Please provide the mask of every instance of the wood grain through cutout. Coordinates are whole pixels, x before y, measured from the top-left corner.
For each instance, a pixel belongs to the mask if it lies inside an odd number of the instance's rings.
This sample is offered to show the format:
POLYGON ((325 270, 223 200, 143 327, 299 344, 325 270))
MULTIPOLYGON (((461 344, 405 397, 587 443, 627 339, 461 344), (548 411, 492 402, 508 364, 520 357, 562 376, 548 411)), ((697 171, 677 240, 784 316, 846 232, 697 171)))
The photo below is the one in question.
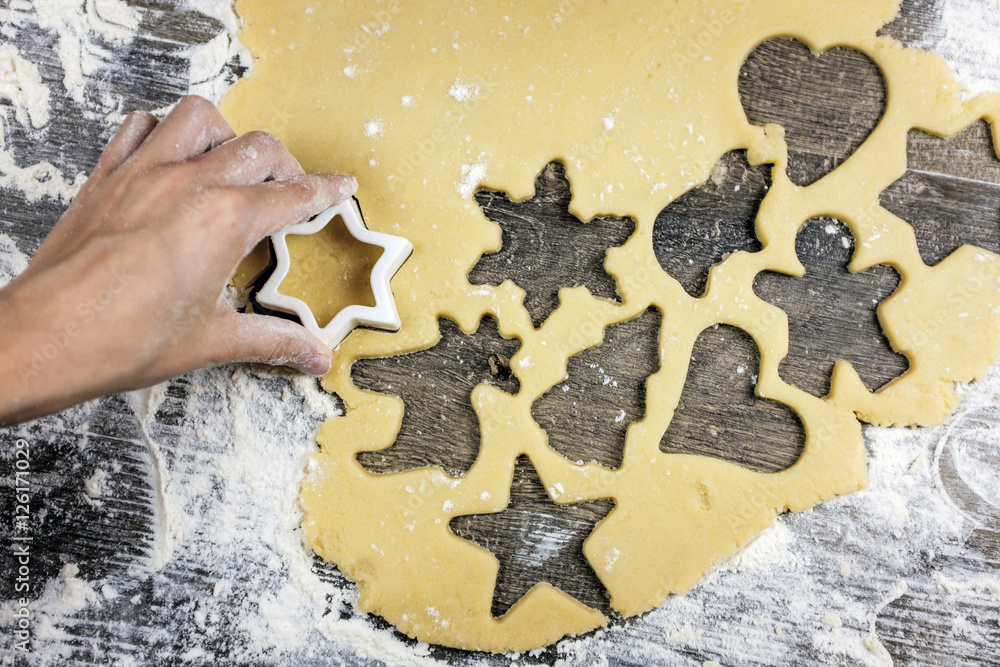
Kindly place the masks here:
POLYGON ((400 397, 405 405, 401 428, 394 443, 386 450, 359 453, 358 460, 365 468, 374 473, 389 473, 429 466, 439 466, 453 475, 465 474, 478 457, 480 438, 479 420, 472 406, 471 393, 478 384, 487 383, 513 394, 519 390, 519 381, 510 371, 509 360, 518 350, 520 342, 500 337, 495 319, 486 316, 474 334, 466 335, 452 320, 440 319, 441 340, 430 349, 396 357, 360 360, 353 365, 352 377, 359 388, 400 397))
POLYGON ((456 535, 474 542, 495 554, 500 562, 492 609, 493 616, 501 616, 538 582, 548 582, 591 607, 610 613, 609 597, 583 554, 583 543, 596 524, 613 509, 614 501, 604 500, 568 505, 558 505, 551 500, 529 459, 523 455, 516 460, 508 508, 500 513, 456 517, 449 525, 456 535))
POLYGON ((653 243, 656 256, 663 269, 680 283, 691 296, 700 297, 704 293, 710 268, 734 251, 757 252, 762 247, 755 233, 755 221, 759 207, 771 183, 771 165, 752 166, 748 163, 746 150, 727 152, 713 168, 708 181, 678 197, 657 216, 653 231, 653 243))
POLYGON ((854 236, 842 222, 828 218, 817 218, 806 222, 796 238, 796 252, 807 272, 801 277, 769 272, 759 274, 754 283, 754 291, 763 299, 782 309, 789 319, 789 352, 778 368, 783 380, 819 397, 827 395, 834 364, 841 360, 850 362, 868 388, 874 391, 905 372, 910 367, 906 358, 892 350, 881 328, 876 310, 877 306, 894 292, 899 282, 899 273, 887 266, 878 266, 854 275, 846 270, 854 251, 854 236))
POLYGON ((759 348, 749 334, 733 326, 721 325, 706 329, 698 338, 693 348, 684 388, 670 424, 661 440, 660 449, 667 453, 698 455, 725 460, 759 472, 778 472, 791 466, 800 458, 805 444, 804 428, 796 413, 790 408, 778 402, 758 397, 755 392, 760 362, 759 348))
MULTIPOLYGON (((127 400, 114 397, 98 401, 77 423, 54 417, 0 433, 4 451, 12 451, 16 437, 26 437, 33 446, 33 524, 31 600, 37 600, 64 564, 78 563, 82 580, 97 581, 106 574, 128 576, 135 585, 57 622, 62 661, 77 664, 180 664, 193 642, 218 664, 245 664, 244 649, 259 642, 241 621, 256 610, 256 601, 241 597, 211 597, 221 579, 261 578, 260 564, 244 562, 237 553, 223 563, 204 561, 196 548, 180 553, 158 573, 148 570, 148 558, 156 539, 148 446, 127 400), (102 507, 93 506, 83 483, 98 469, 112 471, 102 507), (207 618, 199 612, 206 600, 215 601, 207 618)), ((48 161, 70 178, 80 171, 89 173, 114 130, 107 115, 133 109, 156 110, 171 104, 189 88, 188 53, 224 32, 221 23, 172 0, 142 0, 129 4, 142 10, 138 36, 128 44, 102 42, 101 67, 89 76, 83 106, 65 93, 52 94, 44 140, 14 121, 4 126, 6 145, 21 167, 48 161)), ((864 583, 850 590, 874 611, 878 638, 896 664, 997 664, 1000 627, 996 622, 996 599, 988 592, 955 595, 941 589, 934 578, 939 568, 970 559, 960 544, 932 545, 901 575, 899 569, 866 568, 864 583), (884 608, 879 603, 902 575, 907 578, 907 593, 884 608)), ((827 665, 831 656, 817 652, 808 620, 777 608, 774 623, 753 624, 761 609, 736 603, 704 627, 697 645, 665 644, 662 634, 642 634, 659 626, 634 623, 620 641, 660 645, 667 660, 696 663, 733 657, 709 649, 742 641, 746 663, 767 664, 782 658, 788 664, 827 665), (777 636, 774 624, 789 630, 777 636)), ((234 434, 207 441, 198 434, 198 415, 190 413, 191 377, 171 381, 165 402, 147 429, 174 466, 194 460, 199 467, 232 454, 234 434)), ((29 202, 16 188, 0 188, 0 229, 30 256, 67 206, 53 198, 29 202)), ((993 170, 980 160, 966 161, 960 151, 941 156, 940 164, 920 164, 925 149, 913 150, 919 134, 911 134, 910 169, 950 175, 951 198, 935 201, 937 190, 922 193, 927 206, 934 204, 945 210, 970 198, 966 193, 999 182, 993 170)), ((874 557, 844 535, 842 513, 818 511, 795 527, 803 554, 843 553, 847 563, 871 563, 874 557)), ((881 31, 922 47, 942 36, 940 0, 903 0, 901 16, 881 31)), ((58 56, 58 33, 29 24, 10 39, 24 58, 37 65, 44 81, 58 90, 64 75, 58 56)), ((532 662, 552 664, 574 646, 573 641, 527 656, 487 656, 430 646, 431 657, 456 665, 485 664, 495 667, 532 662)), ((1000 572, 1000 534, 979 525, 967 539, 984 557, 967 565, 988 575, 1000 572)), ((853 70, 825 69, 821 86, 828 100, 854 96, 859 85, 853 70)), ((740 87, 747 108, 769 108, 774 92, 759 73, 750 73, 761 85, 740 87)), ((571 236, 560 251, 585 245, 595 258, 622 239, 571 236)), ((316 560, 315 571, 351 596, 356 589, 336 567, 316 560)), ((387 622, 333 602, 327 612, 386 629, 387 622)), ((815 571, 817 588, 842 591, 844 578, 833 568, 815 571)), ((14 598, 15 559, 0 559, 4 599, 14 598)), ((824 139, 805 147, 816 162, 843 160, 824 139)), ((977 206, 948 217, 948 225, 976 223, 991 210, 977 206)), ((855 346, 861 354, 870 343, 840 329, 830 332, 842 348, 855 346)), ((261 391, 277 396, 290 387, 287 378, 254 379, 261 391)), ((612 299, 615 293, 611 279, 599 273, 590 289, 612 299)), ((604 601, 596 582, 578 587, 582 600, 604 601)), ((0 479, 11 489, 13 458, 0 456, 0 479)), ((734 447, 725 455, 748 466, 752 449, 734 447)), ((495 549, 511 530, 499 523, 487 539, 495 549)), ((562 566, 586 576, 592 571, 583 557, 562 566)), ((510 268, 498 281, 522 276, 519 257, 512 255, 510 268)), ((9 544, 16 534, 12 520, 0 524, 0 539, 9 544)), ((430 395, 406 395, 408 408, 420 411, 422 400, 437 401, 430 395)), ((614 366, 604 347, 594 348, 594 360, 608 369, 614 366)), ((317 665, 337 656, 301 659, 295 654, 285 660, 317 665)), ((407 650, 426 652, 427 647, 396 634, 407 650)), ((640 377, 648 361, 638 358, 631 373, 640 377)), ((227 66, 230 80, 243 71, 235 60, 227 66)), ((720 376, 705 391, 723 391, 725 377, 720 376)), ((791 133, 793 143, 809 144, 810 136, 791 133)), ((419 447, 434 450, 443 441, 427 439, 419 447)), ((995 431, 1000 418, 993 414, 983 417, 995 431)), ((539 291, 533 280, 522 279, 524 290, 539 291)), ((187 544, 197 546, 203 537, 190 533, 187 544)), ((555 505, 538 497, 540 513, 555 505)), ((871 119, 879 111, 875 107, 858 111, 871 119)), ((580 524, 579 535, 590 534, 589 521, 580 524)), ((516 540, 508 540, 506 553, 516 552, 516 540)), ((360 657, 346 664, 368 664, 372 659, 360 657)), ((561 580, 557 584, 572 591, 574 584, 561 580)), ((429 460, 447 460, 448 456, 429 454, 429 460)), ((795 452, 787 451, 783 461, 794 461, 795 452)), ((774 587, 774 600, 788 591, 774 587)), ((299 447, 288 442, 290 456, 299 447)), ((478 442, 476 429, 467 442, 478 442)), ((542 219, 532 213, 531 225, 542 219)))
POLYGON ((539 398, 533 405, 532 416, 547 434, 549 446, 570 460, 582 463, 593 461, 610 468, 618 468, 622 462, 626 433, 631 424, 645 415, 646 379, 659 368, 659 335, 662 318, 658 310, 650 309, 637 318, 605 329, 603 343, 573 356, 567 364, 567 378, 539 398))
POLYGON ((825 176, 848 158, 874 130, 885 110, 886 100, 885 83, 880 69, 868 56, 854 49, 839 46, 815 55, 803 42, 787 38, 764 41, 750 53, 741 70, 739 78, 739 94, 750 124, 762 126, 774 122, 784 127, 788 149, 788 176, 796 185, 807 186, 825 176), (837 89, 837 95, 830 95, 833 88, 837 89))
POLYGON ((935 265, 964 244, 970 244, 1000 254, 1000 161, 997 157, 989 125, 984 121, 979 121, 947 140, 916 130, 909 132, 907 144, 908 171, 880 195, 880 205, 913 226, 922 259, 929 265, 935 265))
POLYGON ((635 222, 622 218, 600 217, 584 223, 569 211, 572 193, 562 162, 551 162, 544 168, 535 181, 535 194, 531 199, 515 203, 505 193, 482 189, 474 195, 486 217, 500 226, 502 233, 502 248, 495 253, 484 255, 469 274, 471 284, 498 285, 507 279, 512 281, 527 292, 524 303, 536 326, 540 325, 558 305, 558 291, 565 287, 585 286, 596 296, 614 300, 618 298, 614 279, 604 271, 605 254, 609 248, 623 244, 635 229, 635 222))

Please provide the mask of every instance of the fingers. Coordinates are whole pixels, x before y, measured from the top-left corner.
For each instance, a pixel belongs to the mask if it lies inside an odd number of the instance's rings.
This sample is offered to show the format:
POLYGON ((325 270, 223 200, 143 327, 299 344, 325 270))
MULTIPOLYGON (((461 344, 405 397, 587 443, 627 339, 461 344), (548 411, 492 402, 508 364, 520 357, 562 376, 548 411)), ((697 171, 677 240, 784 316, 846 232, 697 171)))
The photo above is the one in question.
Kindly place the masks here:
POLYGON ((95 183, 116 170, 121 165, 137 150, 156 127, 159 121, 150 113, 141 111, 134 111, 128 115, 106 147, 88 179, 88 183, 95 183))
POLYGON ((330 207, 346 201, 357 191, 357 182, 351 175, 311 174, 280 181, 272 181, 244 189, 243 194, 248 197, 251 216, 247 252, 263 238, 281 229, 304 221, 330 207))
POLYGON ((272 316, 239 314, 231 311, 224 314, 222 325, 216 328, 218 335, 213 363, 247 362, 289 367, 309 375, 320 376, 329 372, 332 364, 332 352, 322 342, 297 323, 272 316))
POLYGON ((183 162, 206 152, 236 137, 232 128, 212 103, 198 96, 185 96, 153 130, 141 147, 129 160, 141 171, 168 164, 183 162))
POLYGON ((266 181, 288 179, 303 175, 304 171, 298 162, 284 146, 273 136, 264 132, 250 132, 227 142, 211 150, 193 161, 199 170, 198 179, 207 185, 220 186, 250 186, 266 181))

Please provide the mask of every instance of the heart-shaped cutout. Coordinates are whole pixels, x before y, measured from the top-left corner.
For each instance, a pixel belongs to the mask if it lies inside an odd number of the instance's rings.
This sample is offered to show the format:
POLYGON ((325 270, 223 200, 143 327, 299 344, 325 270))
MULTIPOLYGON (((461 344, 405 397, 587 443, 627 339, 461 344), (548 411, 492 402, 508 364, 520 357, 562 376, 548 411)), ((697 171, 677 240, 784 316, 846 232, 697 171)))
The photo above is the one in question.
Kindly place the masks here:
POLYGON ((751 52, 742 66, 739 78, 739 94, 749 122, 760 126, 776 122, 784 127, 788 153, 788 176, 797 185, 808 186, 831 172, 859 148, 876 127, 886 108, 886 90, 884 78, 878 65, 862 52, 839 46, 817 54, 800 41, 788 37, 764 41, 751 52))

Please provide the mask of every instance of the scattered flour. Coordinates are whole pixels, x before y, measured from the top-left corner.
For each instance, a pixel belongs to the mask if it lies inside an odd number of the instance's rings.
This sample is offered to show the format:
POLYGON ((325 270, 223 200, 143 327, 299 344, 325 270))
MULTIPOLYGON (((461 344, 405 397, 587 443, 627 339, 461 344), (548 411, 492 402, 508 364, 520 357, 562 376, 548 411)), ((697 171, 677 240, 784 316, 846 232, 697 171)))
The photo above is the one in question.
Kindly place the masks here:
POLYGON ((476 163, 461 165, 461 179, 456 186, 456 191, 462 196, 467 198, 472 196, 476 189, 486 177, 489 168, 485 162, 480 162, 476 163))
POLYGON ((77 104, 85 104, 84 94, 88 78, 101 69, 111 55, 102 45, 100 41, 127 43, 133 39, 140 22, 139 10, 131 7, 121 0, 33 0, 31 4, 39 25, 55 33, 58 38, 58 54, 64 73, 63 85, 77 104))
POLYGON ((365 123, 364 129, 365 136, 372 138, 380 136, 383 132, 384 127, 383 122, 380 118, 374 118, 365 123))
POLYGON ((156 414, 166 395, 167 384, 162 384, 154 387, 130 393, 127 398, 138 421, 147 449, 150 461, 151 485, 154 493, 153 506, 154 513, 153 518, 154 542, 151 554, 151 567, 155 570, 159 570, 172 558, 175 549, 184 536, 184 515, 171 480, 171 472, 162 449, 150 432, 150 425, 155 419, 156 414))
MULTIPOLYGON (((136 664, 129 648, 160 632, 185 643, 178 657, 197 662, 214 660, 212 644, 201 639, 223 631, 237 636, 228 659, 245 662, 379 661, 391 665, 440 665, 427 645, 402 640, 353 611, 357 588, 315 572, 313 558, 301 541, 298 489, 314 446, 310 437, 322 419, 338 414, 339 406, 309 378, 225 367, 191 374, 184 412, 191 417, 166 439, 155 416, 168 399, 166 385, 129 395, 148 457, 153 536, 146 557, 129 569, 85 580, 76 564, 66 564, 31 606, 40 658, 57 664, 79 650, 80 627, 92 629, 94 613, 122 604, 141 605, 148 599, 147 581, 169 599, 174 589, 186 601, 145 626, 114 623, 100 663, 136 664), (220 575, 208 591, 189 590, 182 575, 195 568, 220 575)), ((977 557, 965 543, 972 529, 983 526, 950 497, 938 464, 950 425, 936 429, 865 429, 870 449, 870 488, 798 515, 785 515, 685 596, 672 596, 662 607, 624 625, 557 644, 555 662, 562 665, 679 664, 694 655, 733 656, 701 662, 705 665, 739 663, 750 652, 766 654, 776 662, 797 663, 806 655, 833 662, 880 666, 893 664, 877 633, 876 618, 915 585, 932 585, 949 601, 1000 595, 999 578, 963 568, 977 557), (932 576, 921 565, 928 553, 956 555, 940 561, 932 576), (803 624, 819 629, 811 637, 798 634, 803 624), (793 638, 806 642, 806 654, 798 653, 793 638)), ((40 25, 56 35, 66 94, 83 104, 90 78, 109 57, 102 43, 127 43, 134 39, 144 11, 117 0, 10 0, 0 26, 0 99, 11 110, 2 120, 36 132, 47 125, 51 92, 13 45, 20 14, 33 13, 40 25)), ((936 45, 971 91, 999 87, 998 12, 983 13, 984 0, 944 0, 942 24, 945 36, 936 45)), ((228 0, 188 0, 190 6, 221 21, 228 32, 189 52, 191 90, 218 100, 229 83, 223 70, 230 60, 249 67, 249 57, 234 35, 239 23, 228 0)), ((48 163, 20 167, 4 141, 0 145, 0 187, 19 189, 31 201, 47 198, 68 202, 86 180, 83 173, 68 178, 48 163)), ((1000 475, 962 458, 955 465, 968 486, 984 497, 1000 498, 1000 475)), ((0 232, 0 287, 24 270, 28 260, 11 238, 0 232)), ((967 388, 963 410, 995 406, 1000 393, 1000 370, 995 369, 986 382, 967 388)), ((457 192, 469 197, 488 174, 486 155, 462 167, 457 192)), ((78 483, 81 493, 109 508, 108 473, 103 467, 78 483)), ((457 81, 447 93, 461 103, 478 95, 477 86, 457 81)), ((87 420, 93 406, 83 406, 52 420, 53 425, 87 420)), ((499 657, 502 664, 538 664, 542 654, 499 657)), ((0 628, 12 623, 14 604, 0 602, 0 628)), ((961 631, 983 644, 982 627, 965 623, 961 631)), ((976 456, 976 450, 955 446, 956 456, 976 456)), ((602 121, 609 131, 617 121, 611 115, 602 121)), ((476 655, 452 664, 477 664, 476 655)))
POLYGON ((84 487, 87 497, 92 504, 97 505, 101 503, 101 498, 104 497, 108 490, 108 473, 104 470, 99 468, 84 482, 84 487))
POLYGON ((456 80, 447 93, 458 102, 466 102, 478 95, 479 89, 478 85, 464 82, 456 80))
POLYGON ((49 122, 49 90, 43 83, 37 66, 22 58, 14 44, 0 44, 0 101, 7 100, 12 104, 17 121, 23 125, 29 124, 37 130, 43 127, 49 122))
MULTIPOLYGON (((70 179, 65 176, 52 164, 44 162, 26 166, 20 166, 7 146, 8 123, 14 122, 31 131, 37 131, 48 125, 51 92, 42 79, 37 66, 23 58, 12 43, 0 44, 0 104, 5 103, 12 113, 0 106, 0 188, 15 189, 21 191, 30 203, 44 198, 57 199, 67 204, 82 186, 87 176, 80 172, 70 179)), ((15 13, 10 9, 0 8, 0 22, 15 13)), ((16 29, 17 23, 11 20, 10 27, 16 29)))
POLYGON ((806 566, 806 561, 800 551, 791 549, 793 538, 783 518, 779 517, 772 526, 762 532, 749 543, 741 549, 723 565, 722 569, 735 572, 742 572, 767 568, 798 569, 806 566))
POLYGON ((187 54, 190 61, 189 79, 190 83, 190 93, 197 94, 213 100, 221 100, 232 83, 226 70, 226 65, 233 60, 240 66, 249 70, 252 66, 252 56, 239 40, 233 37, 239 31, 240 21, 236 14, 232 0, 186 0, 186 4, 190 9, 214 18, 224 26, 225 31, 208 42, 192 48, 187 54))
POLYGON ((67 204, 73 199, 88 178, 81 171, 71 180, 67 180, 57 167, 45 161, 25 167, 20 167, 15 163, 13 155, 7 151, 4 137, 0 134, 0 188, 8 188, 17 190, 23 193, 28 202, 35 202, 43 199, 55 199, 67 204))
POLYGON ((941 9, 941 22, 939 30, 930 32, 925 43, 916 46, 937 52, 949 62, 957 78, 968 90, 971 95, 989 91, 1000 90, 1000 76, 997 64, 1000 60, 1000 40, 996 39, 1000 31, 1000 3, 996 0, 939 0, 938 5, 941 9))

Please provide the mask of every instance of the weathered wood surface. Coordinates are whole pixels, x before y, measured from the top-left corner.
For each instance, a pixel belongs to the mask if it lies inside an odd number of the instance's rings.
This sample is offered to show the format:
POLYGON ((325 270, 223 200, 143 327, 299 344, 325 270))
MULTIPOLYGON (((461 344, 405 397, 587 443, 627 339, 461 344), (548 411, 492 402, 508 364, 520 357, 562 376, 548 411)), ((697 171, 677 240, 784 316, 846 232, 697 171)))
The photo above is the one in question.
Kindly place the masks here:
MULTIPOLYGON (((34 553, 39 567, 29 595, 36 596, 64 563, 73 562, 91 579, 133 569, 149 555, 153 540, 150 503, 155 490, 145 438, 152 435, 172 457, 190 449, 209 459, 226 447, 200 442, 186 408, 193 384, 184 378, 174 381, 149 433, 142 433, 127 403, 119 397, 99 402, 75 422, 48 418, 28 428, 37 482, 34 553), (86 501, 81 484, 95 469, 116 467, 116 492, 99 509, 86 501)), ((361 456, 362 464, 378 474, 431 463, 459 473, 475 461, 478 425, 466 399, 476 383, 487 381, 513 393, 518 389, 505 366, 517 344, 499 337, 491 320, 485 320, 471 337, 444 321, 442 344, 405 360, 365 361, 354 370, 360 386, 401 395, 409 406, 400 443, 386 451, 361 456)), ((868 58, 842 48, 817 60, 794 42, 782 41, 756 51, 740 82, 749 115, 787 124, 793 156, 790 172, 796 182, 809 183, 842 162, 878 119, 885 92, 868 58), (852 99, 853 106, 841 114, 824 103, 828 95, 852 99), (806 95, 796 94, 804 67, 815 75, 806 95), (824 122, 803 124, 819 111, 824 122)), ((86 116, 69 97, 53 96, 51 126, 43 143, 9 124, 6 139, 22 164, 50 161, 67 174, 90 170, 111 130, 96 115, 112 112, 98 91, 113 90, 125 108, 160 109, 188 88, 186 48, 209 40, 223 29, 218 23, 167 0, 147 0, 138 38, 128 46, 109 45, 109 64, 87 90, 86 116)), ((188 615, 199 595, 241 564, 235 559, 212 567, 178 558, 157 573, 136 574, 137 605, 122 598, 86 612, 65 626, 73 662, 101 665, 129 655, 139 663, 180 664, 193 636, 211 644, 219 664, 249 637, 236 624, 241 606, 221 607, 226 631, 206 640, 188 615)), ((530 296, 529 309, 538 322, 555 306, 555 288, 584 282, 594 293, 613 300, 614 284, 599 266, 605 250, 624 241, 632 229, 629 221, 591 221, 586 235, 568 234, 578 223, 565 210, 567 186, 554 165, 543 174, 534 206, 516 206, 496 192, 477 196, 487 215, 504 227, 506 249, 486 259, 472 273, 476 282, 496 282, 517 275, 530 296), (555 271, 538 270, 544 253, 558 258, 555 271), (538 238, 549 244, 540 257, 531 253, 538 238), (557 233, 532 238, 557 220, 557 233)), ((571 359, 568 380, 535 403, 532 415, 549 432, 553 447, 571 460, 595 460, 612 467, 620 461, 625 427, 644 413, 643 381, 656 369, 657 355, 647 342, 661 315, 654 310, 608 331, 607 343, 571 359), (619 389, 611 393, 603 385, 603 372, 618 379, 619 389)), ((551 581, 588 603, 606 609, 606 596, 577 549, 593 524, 611 508, 602 502, 567 508, 557 517, 527 459, 519 462, 510 512, 455 521, 454 531, 495 551, 502 565, 493 613, 503 613, 535 580, 551 581), (552 559, 542 568, 522 546, 545 533, 554 536, 565 559, 552 559)), ((884 205, 916 226, 929 264, 966 241, 997 250, 1000 170, 980 126, 949 142, 911 135, 911 173, 885 194, 884 205)), ((811 313, 801 297, 779 302, 795 279, 768 275, 757 283, 758 293, 788 310, 802 353, 781 366, 785 379, 821 396, 828 386, 828 364, 847 353, 873 389, 906 369, 874 327, 872 295, 882 298, 894 287, 894 273, 881 269, 845 283, 844 253, 824 252, 808 229, 800 239, 800 255, 821 281, 838 279, 837 313, 861 304, 846 327, 813 327, 836 311, 811 313)), ((663 449, 716 456, 758 470, 780 470, 793 463, 802 447, 801 426, 789 411, 760 404, 749 382, 735 383, 731 367, 756 363, 753 343, 722 327, 706 333, 695 351, 693 390, 717 391, 732 416, 726 425, 740 434, 727 449, 705 435, 709 416, 685 395, 679 420, 664 437, 663 449)), ((746 184, 742 201, 725 200, 727 215, 719 215, 723 189, 711 181, 663 212, 656 234, 659 260, 693 295, 701 292, 709 265, 734 249, 755 250, 752 215, 769 177, 765 169, 750 168, 737 152, 728 156, 725 176, 746 184)), ((996 604, 987 595, 956 602, 935 586, 915 586, 880 610, 875 630, 898 664, 999 664, 1000 629, 987 630, 981 645, 952 630, 956 615, 996 626, 996 604)), ((741 664, 827 664, 828 657, 814 653, 808 632, 790 632, 782 641, 783 658, 766 652, 773 629, 754 630, 745 621, 758 613, 750 603, 723 611, 709 632, 723 638, 738 628, 748 637, 741 664)), ((0 190, 0 229, 32 253, 65 207, 54 201, 29 202, 15 190, 0 190)), ((944 469, 947 487, 982 524, 968 543, 982 556, 969 567, 987 573, 1000 569, 1000 519, 995 511, 944 469)), ((0 543, 10 544, 12 445, 21 433, 0 430, 0 543)), ((40 65, 45 81, 61 81, 54 36, 41 30, 19 36, 18 47, 40 65)), ((832 510, 799 525, 819 553, 851 551, 832 510)), ((884 32, 914 41, 936 26, 934 2, 905 2, 903 15, 884 32)), ((510 658, 478 656, 435 648, 430 655, 451 664, 511 664, 510 658)), ((13 561, 0 556, 0 600, 12 597, 13 561)), ((676 647, 676 664, 695 664, 720 656, 676 647)), ((325 579, 349 586, 335 567, 317 561, 315 568, 325 579)), ((996 411, 980 415, 976 428, 995 428, 1000 418, 996 411)), ((551 648, 521 663, 551 663, 558 653, 551 648)), ((915 571, 931 573, 946 553, 915 565, 915 571)), ((641 623, 615 621, 651 642, 641 623)), ((835 592, 841 576, 831 572, 823 583, 835 592)), ((321 651, 300 662, 324 664, 321 651)), ((874 598, 893 581, 872 584, 874 598)), ((283 380, 271 379, 268 389, 280 393, 283 380)), ((780 621, 796 629, 792 613, 780 621)))

